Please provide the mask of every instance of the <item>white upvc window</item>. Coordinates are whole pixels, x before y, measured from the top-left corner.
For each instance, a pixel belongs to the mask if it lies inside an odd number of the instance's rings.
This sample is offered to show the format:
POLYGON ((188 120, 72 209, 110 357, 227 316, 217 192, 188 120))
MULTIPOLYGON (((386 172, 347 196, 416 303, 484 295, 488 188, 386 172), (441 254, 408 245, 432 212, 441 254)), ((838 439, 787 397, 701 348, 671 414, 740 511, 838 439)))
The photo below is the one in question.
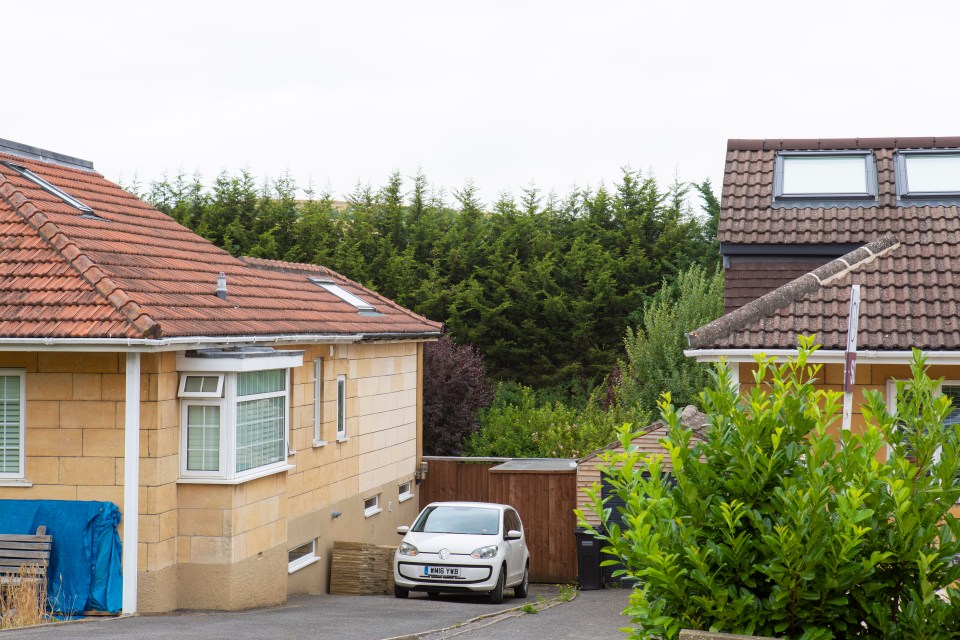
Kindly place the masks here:
POLYGON ((181 385, 181 479, 235 482, 253 478, 288 467, 287 462, 289 423, 289 368, 243 371, 183 373, 181 385), (189 378, 212 379, 220 376, 221 397, 206 395, 196 397, 192 395, 189 378))
POLYGON ((223 395, 223 390, 224 374, 185 374, 181 376, 179 391, 179 397, 197 397, 218 398, 223 395))
POLYGON ((25 371, 20 369, 0 369, 0 481, 6 480, 10 481, 23 480, 25 472, 25 371))
POLYGON ((380 494, 376 494, 376 495, 369 497, 364 500, 364 513, 365 517, 370 517, 379 513, 383 510, 380 507, 380 494))
POLYGON ((326 445, 326 440, 324 440, 322 427, 323 423, 323 361, 320 357, 313 360, 313 373, 314 377, 313 388, 313 446, 318 447, 326 445))
POLYGON ((408 481, 403 483, 398 486, 398 502, 404 502, 414 497, 412 493, 412 481, 408 481))
POLYGON ((320 560, 316 552, 316 538, 306 543, 288 551, 288 574, 291 574, 320 560))
POLYGON ((337 382, 336 413, 336 440, 343 441, 347 439, 346 422, 346 391, 347 383, 345 375, 337 375, 337 382))

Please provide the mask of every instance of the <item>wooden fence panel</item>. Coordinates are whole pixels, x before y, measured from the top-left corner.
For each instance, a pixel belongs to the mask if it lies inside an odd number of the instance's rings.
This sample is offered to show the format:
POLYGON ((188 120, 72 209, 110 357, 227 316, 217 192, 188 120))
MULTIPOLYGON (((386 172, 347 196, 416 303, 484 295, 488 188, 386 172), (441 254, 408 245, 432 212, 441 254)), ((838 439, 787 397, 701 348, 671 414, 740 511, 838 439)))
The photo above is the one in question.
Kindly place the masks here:
POLYGON ((510 504, 516 508, 523 521, 531 558, 530 575, 533 582, 568 582, 577 579, 576 542, 574 532, 576 521, 573 511, 576 500, 576 473, 520 473, 496 472, 490 474, 490 501, 510 504))
POLYGON ((434 501, 477 501, 509 504, 517 510, 523 522, 531 556, 530 577, 533 582, 569 582, 577 579, 576 540, 573 532, 576 525, 576 519, 573 513, 577 497, 577 473, 552 471, 490 472, 491 468, 503 463, 504 459, 485 461, 427 457, 428 472, 418 488, 421 508, 434 501))

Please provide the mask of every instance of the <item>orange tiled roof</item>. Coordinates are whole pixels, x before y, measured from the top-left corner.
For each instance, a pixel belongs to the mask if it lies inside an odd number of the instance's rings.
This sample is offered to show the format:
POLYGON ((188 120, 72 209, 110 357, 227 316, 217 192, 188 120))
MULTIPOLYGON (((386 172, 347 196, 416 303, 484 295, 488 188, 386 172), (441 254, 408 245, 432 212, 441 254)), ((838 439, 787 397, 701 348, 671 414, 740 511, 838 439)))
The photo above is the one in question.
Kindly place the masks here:
POLYGON ((442 327, 323 267, 251 259, 239 260, 94 172, 1 153, 0 158, 22 166, 92 208, 100 220, 88 217, 6 166, 0 165, 0 338, 123 338, 275 336, 313 334, 440 334, 442 327), (306 279, 317 273, 334 280, 346 290, 372 303, 380 315, 360 315, 357 309, 306 279), (226 273, 228 294, 226 301, 214 296, 219 272, 226 273))

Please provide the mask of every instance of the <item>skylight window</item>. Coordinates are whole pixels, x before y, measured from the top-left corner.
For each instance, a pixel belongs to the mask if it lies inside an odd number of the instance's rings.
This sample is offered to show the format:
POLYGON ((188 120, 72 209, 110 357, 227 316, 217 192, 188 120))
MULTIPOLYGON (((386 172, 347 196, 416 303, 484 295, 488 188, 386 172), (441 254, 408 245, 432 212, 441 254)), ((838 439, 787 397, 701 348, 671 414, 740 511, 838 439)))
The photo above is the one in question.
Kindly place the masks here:
POLYGON ((32 182, 70 206, 80 211, 86 216, 90 216, 101 220, 103 219, 97 216, 93 209, 67 193, 38 176, 24 166, 7 161, 2 161, 0 164, 13 170, 26 179, 32 182))
POLYGON ((876 167, 874 155, 868 151, 847 152, 781 152, 776 158, 774 181, 774 195, 777 200, 800 199, 828 200, 839 199, 874 199, 877 193, 876 167))
POLYGON ((357 296, 347 291, 331 280, 320 278, 309 278, 310 281, 326 290, 357 309, 362 312, 376 312, 375 307, 357 296))
POLYGON ((898 151, 896 158, 898 196, 909 198, 927 198, 941 196, 960 197, 960 150, 939 151, 918 150, 916 151, 898 151))

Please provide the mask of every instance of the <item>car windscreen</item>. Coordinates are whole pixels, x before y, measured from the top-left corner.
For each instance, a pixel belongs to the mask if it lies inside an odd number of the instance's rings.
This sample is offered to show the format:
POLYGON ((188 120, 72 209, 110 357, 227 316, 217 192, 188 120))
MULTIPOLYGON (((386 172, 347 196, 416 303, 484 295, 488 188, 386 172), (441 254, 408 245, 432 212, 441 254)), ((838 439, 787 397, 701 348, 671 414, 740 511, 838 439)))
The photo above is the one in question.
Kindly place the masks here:
POLYGON ((420 516, 412 528, 413 532, 466 534, 477 535, 491 535, 499 533, 499 510, 489 508, 461 506, 437 506, 427 508, 420 516))

